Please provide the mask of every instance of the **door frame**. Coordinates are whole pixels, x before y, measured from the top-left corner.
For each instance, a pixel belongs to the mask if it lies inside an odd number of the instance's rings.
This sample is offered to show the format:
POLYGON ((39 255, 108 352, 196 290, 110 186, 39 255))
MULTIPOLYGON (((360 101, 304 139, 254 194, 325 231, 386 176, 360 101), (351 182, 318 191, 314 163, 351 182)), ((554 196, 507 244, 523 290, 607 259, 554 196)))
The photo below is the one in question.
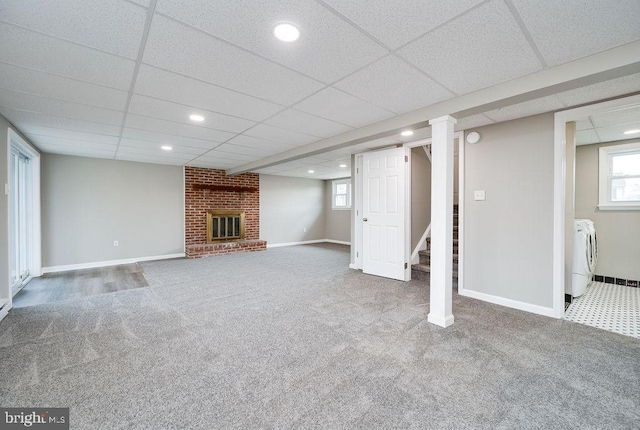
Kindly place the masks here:
MULTIPOLYGON (((566 123, 596 113, 600 113, 623 108, 640 105, 640 95, 634 95, 562 111, 555 113, 554 118, 554 177, 553 196, 554 200, 553 223, 553 286, 552 290, 553 298, 553 307, 549 316, 560 318, 564 318, 565 274, 565 251, 566 247, 565 240, 565 210, 567 203, 566 186, 566 175, 567 149, 571 150, 575 151, 575 147, 567 148, 566 142, 566 123)), ((575 192, 575 180, 574 187, 575 192)))
MULTIPOLYGON (((10 172, 11 152, 12 146, 20 152, 28 157, 31 165, 31 180, 30 197, 27 203, 30 211, 30 223, 31 234, 29 244, 28 242, 30 256, 29 261, 29 269, 30 273, 29 277, 24 280, 23 284, 28 283, 30 279, 42 275, 41 250, 41 187, 40 183, 41 179, 40 169, 41 165, 40 153, 19 134, 11 128, 8 128, 7 149, 7 172, 10 172)), ((8 297, 12 297, 13 293, 11 283, 11 254, 13 251, 11 245, 12 208, 9 200, 7 205, 8 215, 7 235, 8 245, 8 262, 9 270, 7 275, 8 297)), ((7 184, 4 195, 8 195, 12 187, 12 178, 7 174, 7 184)))

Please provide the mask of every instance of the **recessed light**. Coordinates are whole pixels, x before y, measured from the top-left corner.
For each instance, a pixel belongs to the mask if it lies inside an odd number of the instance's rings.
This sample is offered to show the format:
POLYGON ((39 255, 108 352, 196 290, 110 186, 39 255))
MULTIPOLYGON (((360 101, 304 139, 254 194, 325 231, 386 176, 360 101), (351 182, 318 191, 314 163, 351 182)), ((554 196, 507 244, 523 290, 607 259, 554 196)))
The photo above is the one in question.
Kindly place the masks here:
POLYGON ((341 168, 345 168, 348 166, 345 164, 340 164, 339 167, 341 168))
POLYGON ((314 170, 308 170, 308 173, 314 173, 314 170))
POLYGON ((201 115, 195 114, 193 114, 188 117, 193 121, 200 122, 204 121, 205 118, 201 115))
POLYGON ((294 25, 290 23, 280 23, 274 27, 273 31, 276 38, 282 41, 287 42, 292 42, 298 39, 300 34, 298 28, 294 25))
POLYGON ((167 151, 171 151, 173 148, 171 146, 167 145, 163 145, 162 147, 161 145, 161 149, 167 151))
POLYGON ((626 131, 622 134, 628 135, 631 134, 635 134, 640 133, 640 129, 634 129, 626 131))
POLYGON ((401 132, 401 135, 405 137, 407 137, 413 135, 413 131, 409 130, 404 130, 406 131, 401 132))

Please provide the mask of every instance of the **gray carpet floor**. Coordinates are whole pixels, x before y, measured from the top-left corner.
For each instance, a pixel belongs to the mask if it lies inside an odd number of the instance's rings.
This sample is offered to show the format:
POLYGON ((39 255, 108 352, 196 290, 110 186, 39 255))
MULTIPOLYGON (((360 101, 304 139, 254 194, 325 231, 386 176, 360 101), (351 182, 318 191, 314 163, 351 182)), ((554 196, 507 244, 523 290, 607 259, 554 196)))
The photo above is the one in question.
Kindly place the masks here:
POLYGON ((369 276, 348 268, 348 248, 336 244, 268 249, 264 252, 199 259, 142 263, 149 287, 12 310, 0 324, 0 406, 71 407, 71 429, 228 429, 232 428, 483 429, 636 429, 640 427, 640 340, 575 323, 538 316, 454 295, 455 324, 445 330, 427 323, 429 288, 418 282, 405 283, 369 276))

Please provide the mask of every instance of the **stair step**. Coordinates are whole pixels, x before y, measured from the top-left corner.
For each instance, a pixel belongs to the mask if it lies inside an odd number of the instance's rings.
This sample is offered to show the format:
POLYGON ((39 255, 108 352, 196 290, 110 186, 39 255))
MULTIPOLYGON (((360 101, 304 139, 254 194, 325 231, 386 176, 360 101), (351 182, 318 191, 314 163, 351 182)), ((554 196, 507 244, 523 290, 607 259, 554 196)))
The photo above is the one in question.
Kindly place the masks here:
MULTIPOLYGON (((429 256, 431 255, 431 251, 429 250, 420 250, 418 254, 421 256, 429 256)), ((453 260, 456 261, 458 260, 458 255, 459 254, 455 253, 453 255, 453 260)))
MULTIPOLYGON (((430 266, 425 264, 414 264, 410 267, 412 267, 412 277, 414 273, 420 278, 422 278, 417 272, 425 273, 429 273, 430 275, 431 270, 430 266)), ((457 267, 453 270, 452 277, 456 279, 458 278, 457 267)))

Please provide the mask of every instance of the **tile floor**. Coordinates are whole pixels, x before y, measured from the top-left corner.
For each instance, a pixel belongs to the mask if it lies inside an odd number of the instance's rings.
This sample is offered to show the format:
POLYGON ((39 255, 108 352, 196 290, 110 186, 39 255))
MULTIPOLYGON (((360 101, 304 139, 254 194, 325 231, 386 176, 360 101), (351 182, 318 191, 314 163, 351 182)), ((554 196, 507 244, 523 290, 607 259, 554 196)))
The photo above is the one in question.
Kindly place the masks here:
POLYGON ((564 319, 633 337, 640 338, 640 288, 636 288, 598 282, 593 282, 583 295, 574 299, 566 311, 564 319))

